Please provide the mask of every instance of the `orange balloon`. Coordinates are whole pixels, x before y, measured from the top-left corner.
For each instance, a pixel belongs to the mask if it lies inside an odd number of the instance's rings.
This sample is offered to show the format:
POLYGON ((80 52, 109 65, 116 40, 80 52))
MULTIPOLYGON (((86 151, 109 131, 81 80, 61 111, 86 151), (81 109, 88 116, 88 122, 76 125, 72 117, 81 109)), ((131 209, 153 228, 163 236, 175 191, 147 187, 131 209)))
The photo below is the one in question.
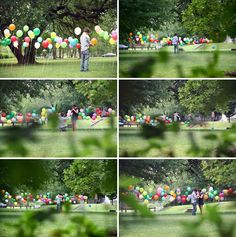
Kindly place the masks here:
POLYGON ((13 31, 17 28, 16 27, 14 24, 10 24, 9 27, 10 30, 13 31))
POLYGON ((91 44, 96 45, 97 43, 97 39, 96 38, 92 38, 91 40, 91 44))

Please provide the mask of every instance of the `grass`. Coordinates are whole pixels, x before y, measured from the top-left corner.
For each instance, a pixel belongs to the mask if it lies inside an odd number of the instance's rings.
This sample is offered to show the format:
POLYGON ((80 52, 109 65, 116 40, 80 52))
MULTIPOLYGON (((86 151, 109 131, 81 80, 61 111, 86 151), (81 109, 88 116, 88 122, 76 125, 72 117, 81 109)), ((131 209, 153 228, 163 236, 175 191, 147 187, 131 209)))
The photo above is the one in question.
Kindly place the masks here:
MULTIPOLYGON (((169 131, 165 133, 166 135, 165 139, 153 139, 154 141, 158 141, 159 143, 164 145, 165 147, 164 151, 170 151, 168 150, 174 151, 175 157, 186 157, 190 155, 187 152, 190 148, 192 144, 190 137, 190 133, 192 134, 196 142, 199 147, 204 148, 212 148, 216 145, 215 141, 211 141, 204 139, 204 136, 210 133, 212 133, 218 136, 221 136, 222 131, 226 129, 229 125, 228 123, 220 122, 209 122, 206 127, 201 127, 197 126, 193 128, 186 127, 186 125, 182 125, 182 130, 177 134, 169 131)), ((120 153, 121 155, 127 152, 129 153, 138 150, 143 149, 149 145, 148 140, 142 137, 141 137, 139 128, 131 127, 133 128, 120 128, 119 137, 120 144, 119 147, 120 153)), ((156 148, 146 153, 145 157, 154 157, 163 156, 163 153, 160 153, 156 148)))
MULTIPOLYGON (((167 208, 162 211, 157 213, 156 217, 154 219, 142 218, 138 216, 135 216, 129 213, 123 214, 120 215, 120 237, 129 237, 134 236, 138 237, 153 236, 157 236, 180 237, 184 237, 188 233, 184 227, 184 223, 188 222, 187 223, 195 221, 197 217, 191 216, 191 213, 185 214, 184 211, 192 205, 187 205, 183 206, 179 206, 171 207, 167 208)), ((219 211, 224 220, 227 224, 236 222, 236 213, 235 206, 232 210, 232 203, 228 202, 229 203, 221 203, 219 207, 219 211)), ((215 226, 208 222, 205 222, 200 229, 200 233, 207 234, 208 237, 219 237, 218 233, 216 230, 215 226)), ((211 203, 206 205, 212 205, 211 203)), ((227 228, 227 225, 224 226, 227 228)))
MULTIPOLYGON (((106 129, 85 129, 83 130, 79 130, 73 133, 72 131, 63 132, 46 130, 39 130, 35 132, 37 138, 37 142, 29 141, 23 142, 28 151, 27 157, 69 157, 74 156, 74 152, 72 144, 74 143, 77 156, 82 157, 86 156, 87 157, 104 157, 105 155, 104 150, 99 148, 95 146, 90 147, 90 149, 82 143, 82 140, 89 137, 96 138, 99 140, 105 135, 106 129)), ((8 150, 8 153, 3 155, 7 157, 13 157, 17 155, 12 152, 8 150)), ((116 145, 116 134, 114 134, 111 142, 116 145)), ((2 136, 5 134, 0 134, 0 141, 2 136)), ((0 145, 0 148, 4 148, 3 145, 0 145)))
MULTIPOLYGON (((99 122, 95 126, 91 127, 92 123, 91 120, 77 120, 77 131, 73 133, 71 127, 65 132, 61 132, 58 130, 48 128, 50 127, 45 126, 39 129, 35 130, 34 134, 37 139, 36 141, 31 141, 27 140, 23 143, 26 148, 28 152, 27 157, 72 157, 76 156, 81 157, 102 157, 106 156, 105 151, 102 147, 96 146, 96 143, 93 147, 94 142, 91 144, 84 144, 83 139, 96 139, 101 142, 105 147, 110 147, 112 143, 115 147, 117 142, 116 139, 116 131, 112 136, 111 140, 107 141, 107 137, 106 133, 110 130, 110 124, 108 119, 104 119, 99 122)), ((13 149, 8 149, 8 152, 3 154, 6 157, 13 157, 18 156, 11 150, 13 149)), ((0 143, 0 150, 6 148, 6 144, 0 143)), ((0 133, 0 140, 3 140, 5 131, 0 133)), ((2 127, 0 127, 1 132, 2 127)))
MULTIPOLYGON (((70 213, 68 214, 55 214, 54 217, 54 222, 45 221, 38 227, 36 232, 36 236, 55 236, 51 234, 53 230, 57 230, 59 228, 64 228, 70 224, 68 219, 72 217, 74 217, 78 215, 85 215, 88 219, 101 228, 104 228, 108 230, 112 230, 115 231, 116 229, 116 213, 85 213, 81 214, 75 213, 70 213)), ((24 212, 10 212, 0 211, 0 237, 11 237, 15 236, 15 232, 14 228, 11 228, 7 225, 10 223, 12 224, 17 222, 18 220, 24 212)))
POLYGON ((117 61, 115 56, 114 58, 90 57, 90 63, 89 72, 80 72, 80 59, 59 59, 57 60, 37 59, 38 64, 32 65, 18 65, 15 59, 11 58, 7 59, 0 59, 0 77, 3 78, 64 78, 115 78, 117 75, 117 61))
MULTIPOLYGON (((173 47, 164 47, 168 52, 172 52, 169 55, 170 59, 169 59, 168 63, 162 64, 157 61, 153 68, 152 78, 176 78, 180 77, 177 67, 180 65, 182 68, 186 77, 190 77, 192 68, 197 67, 202 67, 206 68, 207 64, 212 60, 213 56, 212 52, 216 50, 211 47, 215 45, 218 50, 220 50, 220 55, 218 64, 217 68, 224 73, 227 72, 236 71, 236 67, 234 62, 236 59, 236 53, 229 50, 232 48, 236 48, 236 45, 231 44, 221 43, 221 44, 203 45, 202 47, 196 48, 199 46, 193 45, 187 46, 183 46, 184 51, 177 55, 173 53, 173 47)), ((124 73, 129 71, 135 64, 139 63, 148 56, 156 56, 158 53, 158 51, 137 50, 135 51, 121 51, 119 56, 120 60, 119 64, 120 66, 120 77, 126 77, 124 73)))

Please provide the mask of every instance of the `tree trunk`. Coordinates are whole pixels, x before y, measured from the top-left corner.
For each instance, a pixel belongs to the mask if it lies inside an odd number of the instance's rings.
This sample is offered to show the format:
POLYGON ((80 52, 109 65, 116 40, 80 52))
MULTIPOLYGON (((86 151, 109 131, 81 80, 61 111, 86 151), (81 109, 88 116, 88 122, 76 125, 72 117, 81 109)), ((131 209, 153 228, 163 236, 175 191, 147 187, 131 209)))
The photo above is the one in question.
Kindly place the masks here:
POLYGON ((14 47, 13 44, 9 45, 10 48, 12 52, 16 58, 18 62, 18 64, 22 65, 29 64, 35 64, 36 62, 35 58, 36 54, 36 50, 34 46, 34 41, 35 43, 34 39, 30 44, 29 47, 24 49, 24 54, 22 54, 22 46, 23 45, 19 44, 18 48, 14 47))

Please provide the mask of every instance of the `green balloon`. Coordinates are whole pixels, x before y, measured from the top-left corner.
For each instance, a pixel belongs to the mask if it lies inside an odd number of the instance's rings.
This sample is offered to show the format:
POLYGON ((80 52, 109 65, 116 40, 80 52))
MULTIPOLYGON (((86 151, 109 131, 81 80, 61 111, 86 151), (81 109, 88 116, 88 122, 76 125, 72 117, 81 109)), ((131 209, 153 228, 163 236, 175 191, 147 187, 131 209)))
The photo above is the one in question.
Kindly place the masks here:
POLYGON ((4 46, 8 45, 6 44, 6 40, 4 38, 1 42, 2 47, 3 46, 4 46))
POLYGON ((105 36, 105 32, 101 30, 99 33, 100 38, 101 37, 104 37, 105 36))
POLYGON ((29 28, 26 24, 23 28, 23 29, 26 33, 29 29, 29 28))
POLYGON ((18 30, 16 33, 17 38, 18 37, 22 37, 23 33, 23 31, 22 30, 18 30))
POLYGON ((67 47, 67 43, 66 42, 62 42, 61 45, 62 48, 66 48, 67 47))
POLYGON ((39 28, 35 28, 33 31, 36 36, 38 36, 41 32, 39 28))
POLYGON ((104 35, 104 39, 107 40, 109 39, 109 35, 104 35))
POLYGON ((6 39, 5 42, 6 40, 6 45, 10 45, 11 43, 11 39, 6 39))

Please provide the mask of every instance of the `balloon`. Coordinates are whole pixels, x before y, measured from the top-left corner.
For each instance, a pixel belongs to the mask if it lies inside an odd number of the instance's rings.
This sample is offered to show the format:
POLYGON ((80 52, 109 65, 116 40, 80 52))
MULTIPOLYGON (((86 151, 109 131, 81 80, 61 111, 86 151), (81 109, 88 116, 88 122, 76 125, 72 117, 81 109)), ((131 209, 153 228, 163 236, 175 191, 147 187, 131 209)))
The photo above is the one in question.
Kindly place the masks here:
POLYGON ((29 28, 26 24, 23 28, 23 29, 26 33, 29 29, 29 28))
POLYGON ((60 44, 58 43, 56 43, 55 46, 57 49, 60 48, 60 44))
POLYGON ((80 35, 81 33, 81 28, 80 27, 76 27, 74 30, 74 32, 76 35, 80 35))
POLYGON ((5 39, 6 45, 10 45, 11 44, 11 40, 10 39, 6 39, 6 41, 5 39))
POLYGON ((109 35, 107 33, 105 36, 104 34, 104 39, 107 40, 109 39, 109 35))
POLYGON ((44 48, 48 48, 49 44, 50 43, 46 40, 45 39, 42 43, 42 45, 44 48))
POLYGON ((53 47, 52 43, 51 45, 50 43, 48 46, 48 50, 49 48, 51 50, 53 47))
POLYGON ((10 24, 9 27, 10 30, 13 31, 17 28, 16 27, 14 24, 10 24))
POLYGON ((56 42, 59 44, 60 44, 64 41, 63 40, 61 37, 57 37, 59 38, 56 38, 56 42))
POLYGON ((114 32, 112 34, 112 39, 116 41, 117 39, 117 34, 118 33, 114 32))
POLYGON ((95 28, 95 30, 98 34, 99 30, 100 32, 101 30, 100 26, 96 25, 95 28))
POLYGON ((41 32, 39 28, 35 28, 33 31, 34 35, 36 36, 40 35, 41 32))
POLYGON ((9 125, 13 123, 12 122, 11 120, 7 120, 7 124, 9 125))
POLYGON ((37 40, 40 44, 43 40, 42 37, 38 37, 37 40))
POLYGON ((77 50, 78 49, 82 48, 81 47, 81 46, 78 42, 76 45, 77 50))
POLYGON ((62 48, 66 48, 67 47, 67 43, 66 42, 62 42, 61 45, 62 48))
POLYGON ((7 35, 10 36, 10 31, 7 29, 4 30, 4 35, 7 36, 7 35))
POLYGON ((145 191, 143 190, 145 189, 141 188, 139 189, 140 193, 143 193, 145 191))
POLYGON ((110 38, 109 43, 112 45, 116 44, 116 41, 112 38, 110 38))
POLYGON ((24 42, 23 45, 23 47, 26 47, 24 48, 29 47, 29 43, 28 42, 24 42))
POLYGON ((144 202, 146 205, 150 202, 146 199, 145 198, 144 202))
POLYGON ((34 45, 35 48, 38 49, 40 48, 40 43, 38 42, 37 41, 34 45))
POLYGON ((18 41, 14 41, 16 42, 13 42, 13 46, 16 48, 17 48, 19 44, 18 41))
POLYGON ((22 30, 18 30, 16 33, 17 38, 18 37, 22 37, 23 33, 23 31, 22 30))
POLYGON ((24 40, 24 41, 28 43, 32 40, 28 37, 25 37, 24 40))
POLYGON ((30 30, 29 32, 28 30, 28 35, 32 40, 35 36, 34 32, 30 30))
POLYGON ((51 35, 52 40, 53 39, 56 37, 56 33, 55 32, 51 32, 50 37, 51 35))
POLYGON ((91 43, 92 45, 96 45, 97 43, 97 39, 96 38, 92 38, 91 41, 91 43))
POLYGON ((11 36, 11 41, 13 42, 17 41, 17 37, 15 36, 11 36))

